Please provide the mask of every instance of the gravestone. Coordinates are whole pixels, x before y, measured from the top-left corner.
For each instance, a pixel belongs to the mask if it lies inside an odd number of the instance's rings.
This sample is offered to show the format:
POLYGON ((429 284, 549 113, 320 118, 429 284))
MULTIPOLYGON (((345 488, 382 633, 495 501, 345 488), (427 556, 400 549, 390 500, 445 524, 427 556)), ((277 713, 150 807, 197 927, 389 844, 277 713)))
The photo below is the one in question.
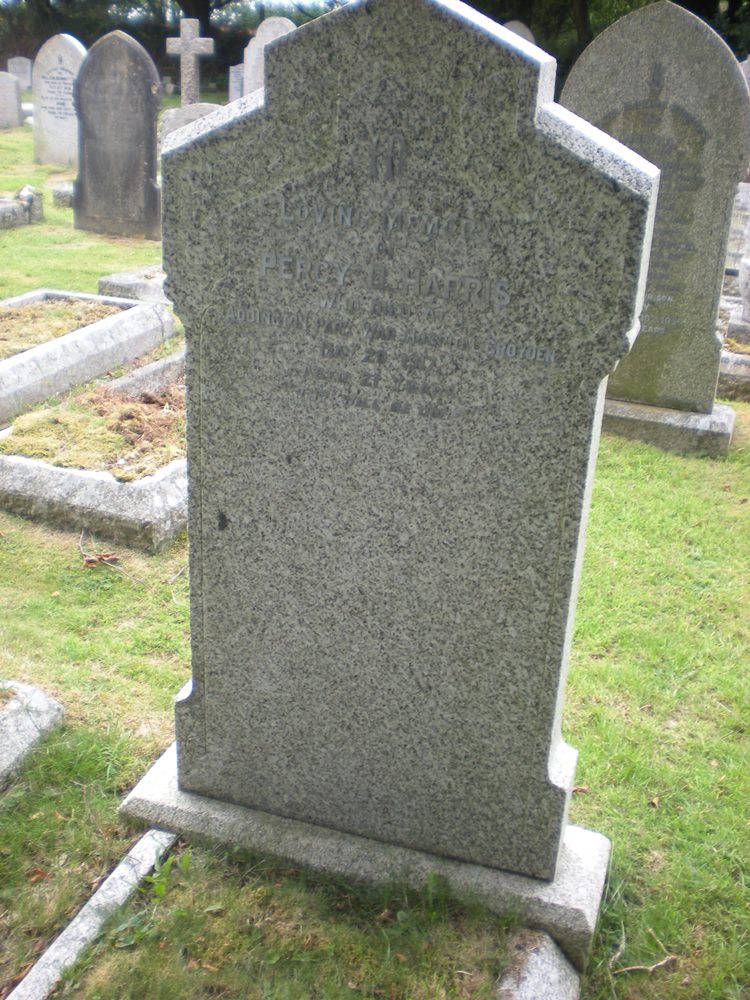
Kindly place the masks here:
POLYGON ((182 18, 180 22, 180 38, 167 38, 167 53, 180 58, 181 102, 183 106, 195 103, 200 101, 200 78, 199 57, 214 54, 214 39, 200 37, 200 23, 198 19, 182 18))
POLYGON ((33 76, 34 120, 34 155, 37 162, 69 166, 77 164, 78 154, 78 124, 73 95, 74 83, 86 54, 83 44, 71 35, 59 34, 50 38, 40 49, 35 60, 33 76))
POLYGON ((20 126, 24 120, 21 106, 19 79, 14 75, 7 72, 0 72, 0 128, 14 128, 20 126))
POLYGON ((637 407, 609 404, 604 426, 670 448, 724 453, 729 445, 734 415, 729 407, 714 406, 721 350, 716 324, 733 200, 750 158, 750 104, 746 82, 734 57, 722 39, 700 19, 670 2, 657 2, 627 15, 596 37, 575 65, 562 92, 561 103, 656 163, 662 171, 646 295, 640 333, 632 351, 609 379, 608 397, 637 407), (653 408, 679 411, 670 416, 653 408))
POLYGON ((156 184, 156 118, 160 103, 159 75, 148 53, 135 39, 120 31, 114 31, 95 42, 82 64, 74 87, 75 104, 79 119, 79 171, 74 190, 75 228, 113 235, 159 238, 160 224, 159 191, 156 184))
POLYGON ((512 20, 504 23, 504 27, 533 44, 535 42, 535 38, 529 27, 521 21, 517 20, 512 20))
POLYGON ((543 897, 561 909, 591 891, 579 961, 591 937, 608 854, 605 837, 566 824, 577 753, 560 738, 560 712, 604 380, 629 343, 642 295, 641 258, 649 240, 656 169, 553 103, 555 61, 461 3, 375 0, 343 8, 282 38, 269 52, 266 89, 167 139, 164 152, 164 252, 169 294, 186 328, 188 348, 193 685, 177 706, 178 790, 173 756, 164 757, 122 808, 150 823, 218 835, 215 816, 227 835, 351 877, 416 877, 434 868, 501 909, 543 897))
POLYGON ((242 97, 243 93, 244 63, 230 66, 228 80, 228 100, 230 103, 242 97))
POLYGON ((162 116, 159 125, 159 145, 162 145, 167 135, 179 128, 209 114, 218 111, 221 105, 210 103, 198 103, 165 110, 162 116))
POLYGON ((295 25, 290 19, 282 17, 271 17, 265 19, 259 26, 255 35, 246 46, 244 54, 244 71, 242 96, 246 96, 264 87, 265 48, 269 43, 295 30, 295 25))
POLYGON ((26 57, 20 56, 16 56, 8 59, 7 67, 9 72, 17 77, 22 89, 29 89, 32 84, 32 60, 26 57))

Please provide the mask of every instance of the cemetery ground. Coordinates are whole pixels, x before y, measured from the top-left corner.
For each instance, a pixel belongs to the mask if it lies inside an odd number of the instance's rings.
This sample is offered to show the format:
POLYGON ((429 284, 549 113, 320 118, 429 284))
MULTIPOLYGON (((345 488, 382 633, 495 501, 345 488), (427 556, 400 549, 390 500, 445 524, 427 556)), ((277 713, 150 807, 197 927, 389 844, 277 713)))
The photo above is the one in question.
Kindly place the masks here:
MULTIPOLYGON (((571 820, 604 833, 613 840, 613 862, 602 917, 582 995, 587 1000, 746 1000, 750 995, 750 910, 747 897, 750 773, 748 648, 750 644, 750 404, 737 403, 738 425, 730 455, 724 462, 664 454, 646 445, 604 436, 598 461, 564 716, 565 736, 580 752, 571 820)), ((37 685, 65 705, 66 724, 36 749, 25 771, 0 798, 0 998, 65 925, 138 836, 116 816, 119 802, 173 738, 173 697, 190 676, 187 552, 184 536, 154 556, 112 545, 105 539, 53 530, 0 512, 0 677, 37 685)), ((435 883, 416 896, 395 887, 374 891, 312 876, 267 858, 181 844, 68 977, 59 993, 95 998, 284 997, 377 997, 392 998, 489 997, 504 960, 504 920, 452 904, 435 883)), ((101 237, 72 229, 72 211, 54 208, 46 187, 45 222, 0 234, 2 296, 44 286, 93 292, 101 274, 159 262, 159 244, 101 237)), ((0 133, 0 189, 55 182, 61 175, 31 164, 30 131, 0 133)))

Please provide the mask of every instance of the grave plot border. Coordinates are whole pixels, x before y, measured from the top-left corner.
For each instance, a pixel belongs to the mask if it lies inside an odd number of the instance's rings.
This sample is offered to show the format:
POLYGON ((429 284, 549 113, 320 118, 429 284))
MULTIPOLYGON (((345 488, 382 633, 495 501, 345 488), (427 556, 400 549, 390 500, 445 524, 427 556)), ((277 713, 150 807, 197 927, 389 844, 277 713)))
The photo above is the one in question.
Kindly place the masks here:
POLYGON ((0 690, 11 690, 14 696, 0 711, 0 790, 6 787, 22 767, 27 756, 46 733, 62 725, 64 714, 61 704, 36 687, 16 681, 0 681, 0 690))
MULTIPOLYGON (((19 455, 0 455, 0 507, 12 512, 43 521, 61 528, 91 531, 118 542, 141 548, 159 549, 187 527, 187 478, 186 459, 176 459, 149 476, 130 482, 121 482, 108 472, 65 468, 19 455)), ((156 391, 184 366, 184 349, 113 381, 112 387, 134 396, 145 390, 156 391)))
POLYGON ((156 303, 139 303, 131 299, 43 288, 0 301, 0 306, 15 307, 51 299, 65 299, 98 302, 121 307, 121 312, 19 353, 0 362, 0 427, 34 405, 102 374, 111 368, 145 354, 172 336, 174 331, 172 316, 167 306, 156 303))

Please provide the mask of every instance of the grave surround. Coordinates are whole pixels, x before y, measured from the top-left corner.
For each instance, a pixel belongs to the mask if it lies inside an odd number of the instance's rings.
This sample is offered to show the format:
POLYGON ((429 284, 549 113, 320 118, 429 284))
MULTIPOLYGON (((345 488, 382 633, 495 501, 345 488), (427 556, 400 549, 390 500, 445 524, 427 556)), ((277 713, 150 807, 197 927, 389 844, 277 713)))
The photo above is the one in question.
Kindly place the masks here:
MULTIPOLYGON (((563 689, 605 378, 628 347, 640 308, 657 170, 554 103, 553 59, 460 3, 377 0, 348 6, 281 38, 267 51, 266 88, 172 135, 164 145, 164 243, 169 295, 187 329, 193 689, 177 703, 178 763, 166 758, 125 803, 126 814, 158 823, 222 829, 221 809, 231 810, 230 840, 269 821, 285 855, 341 872, 343 856, 392 857, 399 872, 447 868, 452 886, 468 871, 485 873, 494 887, 485 896, 507 906, 497 879, 548 893, 540 910, 575 911, 575 888, 560 889, 569 869, 567 808, 577 755, 559 736, 563 689), (305 101, 312 87, 329 100, 305 101)), ((597 845, 572 881, 595 898, 575 953, 579 965, 591 936, 609 852, 606 839, 582 830, 597 845)))

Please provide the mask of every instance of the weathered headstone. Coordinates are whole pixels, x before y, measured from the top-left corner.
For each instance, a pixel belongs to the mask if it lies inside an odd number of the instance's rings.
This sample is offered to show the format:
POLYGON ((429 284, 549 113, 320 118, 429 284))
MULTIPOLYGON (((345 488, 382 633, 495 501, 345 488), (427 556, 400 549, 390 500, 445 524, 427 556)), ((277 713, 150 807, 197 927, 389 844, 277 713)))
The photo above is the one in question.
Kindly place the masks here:
POLYGON ((214 40, 200 36, 200 23, 197 19, 183 18, 180 21, 180 38, 167 38, 167 53, 180 58, 180 72, 181 102, 183 106, 195 103, 200 101, 200 78, 199 57, 214 53, 214 40))
POLYGON ((222 106, 212 103, 198 103, 165 110, 163 114, 159 126, 159 144, 162 145, 167 135, 179 128, 209 114, 216 112, 222 106))
POLYGON ((510 20, 512 21, 505 22, 503 26, 519 36, 532 43, 535 43, 535 38, 529 27, 521 21, 517 20, 510 20))
POLYGON ((34 152, 36 162, 69 166, 77 164, 78 152, 78 123, 73 96, 74 83, 86 54, 86 50, 82 43, 72 36, 65 34, 58 34, 49 39, 40 49, 35 61, 33 74, 34 120, 34 152))
POLYGON ((555 61, 461 3, 373 0, 348 6, 285 37, 268 53, 266 91, 166 139, 164 249, 169 293, 188 332, 193 692, 176 706, 180 789, 175 789, 172 757, 132 796, 124 810, 173 829, 211 830, 213 810, 225 808, 225 830, 313 865, 384 878, 436 869, 501 909, 525 881, 500 869, 554 882, 527 889, 567 902, 592 892, 594 919, 608 851, 604 838, 565 823, 577 753, 560 738, 560 712, 604 380, 628 345, 642 295, 641 256, 648 242, 657 169, 553 103, 555 61))
POLYGON ((657 164, 662 171, 647 290, 640 333, 632 351, 609 379, 608 396, 627 403, 647 404, 652 410, 609 404, 604 426, 628 435, 642 437, 664 447, 720 453, 728 448, 734 416, 730 408, 714 406, 721 345, 715 330, 732 206, 738 182, 743 179, 750 154, 750 102, 746 83, 735 58, 722 39, 700 19, 670 2, 657 2, 627 15, 598 36, 575 63, 561 96, 562 103, 657 164), (671 416, 652 408, 680 411, 671 416))
POLYGON ((259 26, 255 35, 245 48, 244 57, 243 97, 263 88, 264 84, 265 49, 269 43, 295 30, 295 25, 290 19, 282 17, 271 17, 265 19, 259 26))
POLYGON ((21 105, 19 79, 14 75, 7 72, 0 72, 0 128, 15 128, 23 123, 23 115, 21 105))
POLYGON ((243 96, 244 71, 244 63, 240 63, 229 68, 228 87, 228 100, 230 103, 237 100, 243 96))
POLYGON ((148 53, 135 39, 120 31, 114 31, 96 42, 84 60, 75 84, 75 103, 79 119, 79 171, 74 194, 75 227, 96 232, 126 236, 143 235, 158 240, 160 228, 160 204, 156 178, 156 118, 160 102, 159 75, 148 53))
POLYGON ((20 56, 16 56, 8 59, 7 65, 8 71, 17 77, 22 89, 30 89, 32 82, 32 60, 26 57, 20 56))

